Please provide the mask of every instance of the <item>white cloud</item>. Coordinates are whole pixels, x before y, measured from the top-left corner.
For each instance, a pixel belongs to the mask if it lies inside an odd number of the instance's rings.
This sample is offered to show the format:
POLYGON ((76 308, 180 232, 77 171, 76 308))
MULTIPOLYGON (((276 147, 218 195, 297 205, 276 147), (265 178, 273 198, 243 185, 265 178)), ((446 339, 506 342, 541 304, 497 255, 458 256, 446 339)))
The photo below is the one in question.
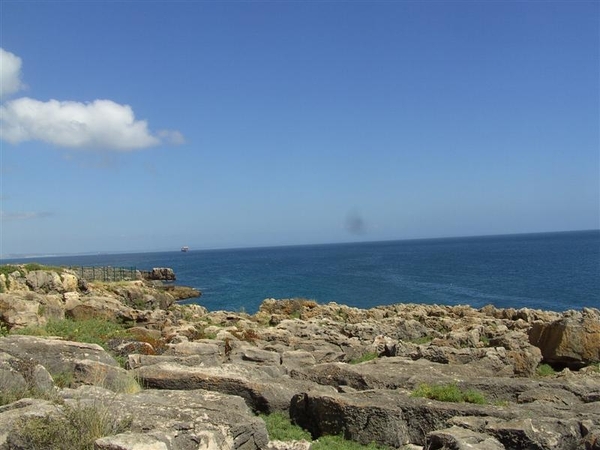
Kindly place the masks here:
MULTIPOLYGON (((136 120, 133 110, 129 105, 122 105, 110 100, 102 99, 86 102, 50 100, 45 102, 26 97, 8 101, 0 105, 0 139, 13 144, 29 141, 39 141, 65 148, 127 151, 151 147, 162 143, 174 145, 185 143, 183 135, 179 131, 163 130, 156 133, 151 133, 145 120, 136 120)), ((15 92, 21 88, 20 74, 21 60, 16 56, 0 48, 2 59, 1 84, 3 93, 15 92)))
POLYGON ((109 100, 96 100, 90 103, 51 100, 44 102, 25 97, 7 102, 0 107, 0 138, 14 144, 26 141, 37 140, 68 148, 93 148, 124 151, 145 148, 160 144, 163 140, 173 144, 172 135, 184 137, 178 132, 169 132, 165 136, 163 131, 156 136, 150 133, 146 121, 136 120, 133 111, 129 105, 121 105, 109 100))
POLYGON ((19 57, 1 48, 0 49, 0 97, 17 92, 23 87, 20 76, 22 61, 19 57))

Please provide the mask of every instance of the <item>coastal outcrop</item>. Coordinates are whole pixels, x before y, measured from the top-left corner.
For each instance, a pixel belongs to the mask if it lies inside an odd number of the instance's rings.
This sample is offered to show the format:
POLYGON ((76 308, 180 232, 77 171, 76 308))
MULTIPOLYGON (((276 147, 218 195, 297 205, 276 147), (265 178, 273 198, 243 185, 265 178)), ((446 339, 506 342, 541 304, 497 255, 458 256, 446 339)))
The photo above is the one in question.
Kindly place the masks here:
POLYGON ((93 439, 94 448, 128 450, 147 449, 310 449, 324 435, 339 435, 363 444, 373 443, 393 449, 575 449, 600 450, 600 311, 592 308, 562 313, 529 309, 403 304, 358 309, 335 303, 322 304, 306 299, 266 299, 256 314, 207 310, 199 305, 178 305, 175 296, 154 281, 135 280, 115 283, 86 282, 70 271, 16 269, 0 275, 0 395, 0 449, 38 449, 27 430, 70 417, 74 410, 107 411, 111 420, 105 434, 93 439), (271 440, 261 414, 282 414, 307 431, 315 441, 282 442, 271 440), (117 324, 117 331, 98 330, 97 343, 79 342, 81 328, 105 323, 117 324), (56 325, 67 323, 74 327, 65 331, 56 325))

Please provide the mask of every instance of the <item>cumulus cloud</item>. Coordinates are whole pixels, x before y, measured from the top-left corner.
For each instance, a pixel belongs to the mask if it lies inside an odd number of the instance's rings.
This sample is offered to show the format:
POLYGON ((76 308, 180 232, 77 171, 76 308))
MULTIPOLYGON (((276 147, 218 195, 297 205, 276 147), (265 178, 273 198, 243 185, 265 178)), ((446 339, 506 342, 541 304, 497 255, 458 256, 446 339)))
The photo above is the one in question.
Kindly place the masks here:
POLYGON ((45 102, 25 97, 7 102, 0 107, 1 138, 14 144, 26 141, 37 140, 68 148, 104 148, 118 150, 128 150, 144 148, 159 144, 162 140, 150 134, 146 121, 136 120, 130 106, 118 104, 109 100, 96 100, 90 103, 52 100, 45 102))
MULTIPOLYGON (((0 139, 15 144, 28 141, 39 141, 70 149, 92 149, 126 151, 151 147, 162 143, 176 145, 184 143, 184 137, 180 132, 171 130, 162 130, 156 133, 151 133, 145 120, 137 120, 131 107, 105 99, 100 99, 90 102, 62 101, 56 100, 42 101, 25 97, 4 102, 0 107, 0 139)), ((3 90, 8 86, 18 90, 21 85, 19 75, 21 61, 18 57, 3 50, 2 84, 3 90), (7 71, 4 67, 5 59, 9 62, 7 71)))
POLYGON ((21 58, 1 48, 0 49, 0 97, 2 97, 17 92, 23 88, 23 84, 21 80, 21 67, 22 63, 21 58))

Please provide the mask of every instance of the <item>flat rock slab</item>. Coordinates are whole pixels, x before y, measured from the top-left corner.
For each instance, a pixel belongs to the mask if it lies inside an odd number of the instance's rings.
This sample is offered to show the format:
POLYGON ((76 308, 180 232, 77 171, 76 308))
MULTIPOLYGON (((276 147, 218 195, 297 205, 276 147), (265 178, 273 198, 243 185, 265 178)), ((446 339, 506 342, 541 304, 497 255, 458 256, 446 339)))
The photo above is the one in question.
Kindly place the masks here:
POLYGON ((172 390, 145 390, 133 395, 117 394, 95 387, 83 387, 76 390, 65 390, 63 396, 67 405, 105 404, 117 418, 132 420, 130 432, 103 439, 101 449, 121 449, 131 450, 144 449, 185 450, 189 449, 224 450, 255 450, 267 448, 268 436, 264 422, 253 414, 242 398, 203 390, 176 391, 172 390))
POLYGON ((276 411, 288 411, 291 399, 296 394, 313 390, 331 390, 309 382, 295 380, 285 377, 271 377, 268 367, 262 368, 257 368, 240 365, 227 364, 217 367, 192 367, 171 363, 161 363, 138 368, 134 372, 141 384, 147 387, 157 389, 173 389, 180 390, 203 389, 242 397, 255 412, 270 413, 276 411))

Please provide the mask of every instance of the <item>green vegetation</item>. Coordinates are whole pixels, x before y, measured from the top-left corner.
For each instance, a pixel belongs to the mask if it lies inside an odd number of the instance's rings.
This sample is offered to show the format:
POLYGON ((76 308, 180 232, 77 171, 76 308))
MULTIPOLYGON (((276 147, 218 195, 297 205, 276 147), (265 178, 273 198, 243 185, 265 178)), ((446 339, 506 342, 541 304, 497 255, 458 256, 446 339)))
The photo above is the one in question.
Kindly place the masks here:
POLYGON ((431 336, 422 336, 424 337, 417 338, 410 341, 412 343, 419 345, 421 345, 429 343, 433 340, 433 337, 431 336))
POLYGON ((555 375, 556 371, 548 364, 542 364, 538 366, 536 371, 538 376, 542 377, 546 377, 555 375))
POLYGON ((259 415, 264 420, 271 440, 291 441, 292 440, 303 440, 311 441, 311 434, 300 427, 291 423, 290 419, 281 413, 276 412, 268 415, 259 415))
POLYGON ((67 340, 80 342, 97 344, 105 348, 108 340, 121 337, 130 337, 127 331, 123 325, 105 320, 95 318, 86 320, 76 321, 71 319, 51 320, 44 326, 32 326, 13 331, 15 334, 41 336, 59 336, 67 340))
POLYGON ((454 383, 447 384, 436 384, 432 385, 426 384, 421 384, 412 394, 413 397, 422 397, 445 402, 463 402, 479 404, 486 404, 487 402, 484 395, 480 392, 472 389, 462 390, 454 383))
POLYGON ((486 348, 490 346, 490 340, 487 336, 483 335, 481 335, 480 338, 480 342, 482 342, 486 348))
POLYGON ((352 359, 350 360, 350 364, 357 364, 377 359, 378 355, 376 352, 366 352, 360 356, 352 359))
POLYGON ((312 450, 384 450, 388 448, 372 443, 365 445, 352 441, 344 439, 344 436, 323 436, 316 440, 311 447, 312 450))
POLYGON ((49 415, 43 417, 23 418, 18 428, 20 440, 23 445, 19 447, 34 450, 93 450, 95 440, 101 437, 117 434, 127 431, 131 425, 131 419, 121 420, 117 419, 109 407, 102 405, 79 405, 73 406, 64 406, 63 414, 59 416, 49 415))
MULTIPOLYGON (((302 440, 311 441, 311 434, 300 427, 291 423, 290 419, 281 413, 271 413, 273 414, 260 416, 265 422, 271 440, 289 441, 298 440, 302 440)), ((385 450, 386 448, 374 444, 362 445, 356 442, 344 439, 342 436, 322 436, 317 440, 312 443, 311 449, 316 450, 385 450)))

